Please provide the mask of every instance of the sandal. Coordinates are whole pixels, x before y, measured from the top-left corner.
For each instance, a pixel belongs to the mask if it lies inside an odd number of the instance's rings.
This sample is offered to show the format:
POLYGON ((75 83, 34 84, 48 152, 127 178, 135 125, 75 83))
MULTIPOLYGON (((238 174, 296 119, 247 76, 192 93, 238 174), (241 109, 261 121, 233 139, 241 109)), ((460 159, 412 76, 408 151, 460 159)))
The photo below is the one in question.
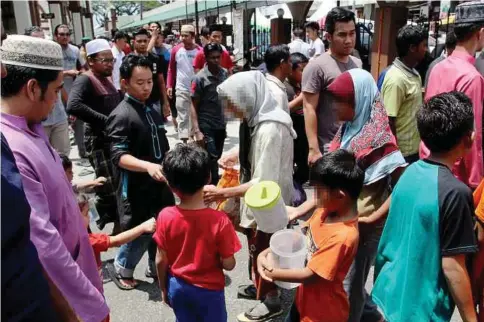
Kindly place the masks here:
POLYGON ((254 285, 250 284, 252 285, 245 285, 239 286, 237 296, 238 294, 238 298, 248 299, 252 300, 256 300, 257 296, 257 290, 254 285))
POLYGON ((121 282, 122 281, 130 281, 137 282, 132 278, 126 278, 122 277, 119 273, 116 273, 114 268, 113 266, 109 266, 108 268, 107 266, 107 270, 111 279, 119 289, 124 290, 131 290, 135 289, 138 285, 136 282, 134 285, 128 285, 121 282))

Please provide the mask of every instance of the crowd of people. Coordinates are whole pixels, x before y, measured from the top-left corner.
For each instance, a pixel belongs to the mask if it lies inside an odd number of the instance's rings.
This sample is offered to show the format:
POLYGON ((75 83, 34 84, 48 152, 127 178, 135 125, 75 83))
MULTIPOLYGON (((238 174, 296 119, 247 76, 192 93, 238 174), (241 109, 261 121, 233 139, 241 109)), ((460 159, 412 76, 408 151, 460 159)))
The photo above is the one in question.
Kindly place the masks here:
POLYGON ((114 31, 111 39, 84 39, 80 49, 71 44, 69 26, 61 25, 54 28, 54 41, 45 39, 42 29, 34 26, 20 35, 2 35, 1 131, 2 135, 2 317, 7 321, 110 321, 110 315, 101 280, 101 253, 113 247, 119 247, 108 273, 118 288, 129 291, 139 286, 133 274, 145 252, 149 253, 146 277, 158 280, 162 301, 172 308, 178 322, 227 321, 224 270, 231 271, 236 265, 235 254, 241 250, 240 236, 245 236, 248 248, 250 285, 239 285, 238 297, 257 301, 254 307, 238 316, 238 321, 268 321, 289 312, 285 321, 450 321, 456 307, 463 321, 484 321, 484 173, 482 127, 484 92, 484 72, 475 57, 484 49, 484 2, 468 2, 457 6, 453 33, 447 36, 445 53, 430 66, 424 83, 416 67, 426 56, 428 35, 420 26, 406 25, 399 30, 395 41, 398 57, 375 80, 355 55, 356 25, 354 12, 338 7, 326 14, 324 43, 319 36, 320 26, 314 21, 294 30, 294 40, 289 44, 272 44, 265 53, 263 70, 236 72, 231 54, 222 44, 224 36, 220 24, 203 28, 198 41, 193 25, 181 25, 179 43, 168 44, 159 23, 152 22, 129 36, 121 31, 114 31), (289 227, 300 223, 307 240, 308 253, 304 269, 275 268, 269 244, 272 234, 261 231, 253 211, 244 201, 244 194, 263 180, 276 182, 287 210, 289 227), (82 175, 95 172, 93 181, 73 181, 73 163, 70 159, 70 130, 81 159, 82 175), (239 145, 224 153, 228 117, 240 120, 239 145), (276 281, 299 283, 291 308, 284 307, 276 281), (238 221, 212 206, 230 199, 239 201, 238 221), (238 185, 223 186, 220 173, 240 168, 238 185), (181 142, 170 148, 165 126, 170 116, 181 142), (115 223, 112 235, 92 232, 90 224, 101 230, 110 222, 115 223), (370 295, 365 286, 373 265, 375 283, 370 295), (314 198, 308 198, 305 191, 308 184, 314 187, 314 198), (87 194, 96 194, 94 204, 87 194), (311 42, 303 41, 305 32, 311 42))

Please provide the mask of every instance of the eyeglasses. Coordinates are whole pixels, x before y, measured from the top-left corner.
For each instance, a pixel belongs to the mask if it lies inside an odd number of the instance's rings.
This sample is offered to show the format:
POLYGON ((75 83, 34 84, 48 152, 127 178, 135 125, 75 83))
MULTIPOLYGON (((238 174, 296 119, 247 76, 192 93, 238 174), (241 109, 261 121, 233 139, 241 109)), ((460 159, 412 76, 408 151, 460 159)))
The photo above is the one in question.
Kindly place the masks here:
POLYGON ((69 37, 70 35, 70 33, 59 33, 56 35, 63 37, 69 37))
POLYGON ((116 58, 94 58, 93 60, 101 62, 103 64, 107 64, 114 63, 116 62, 116 58))

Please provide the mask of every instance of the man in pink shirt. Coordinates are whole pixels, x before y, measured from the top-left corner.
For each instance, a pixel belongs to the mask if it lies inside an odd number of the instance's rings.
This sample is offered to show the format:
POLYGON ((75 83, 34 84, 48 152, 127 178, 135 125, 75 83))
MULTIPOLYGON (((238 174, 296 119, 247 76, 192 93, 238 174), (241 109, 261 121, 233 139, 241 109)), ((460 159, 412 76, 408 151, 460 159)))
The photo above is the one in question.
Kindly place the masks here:
POLYGON ((193 25, 184 25, 181 29, 181 36, 182 42, 172 49, 168 70, 167 83, 167 93, 169 98, 172 98, 174 88, 176 92, 176 108, 177 112, 178 132, 179 139, 186 142, 191 134, 190 112, 191 106, 191 81, 194 75, 195 75, 193 65, 194 60, 201 48, 194 43, 195 31, 193 25))
MULTIPOLYGON (((28 36, 14 35, 9 37, 2 43, 2 63, 6 66, 7 76, 2 79, 1 98, 1 131, 9 143, 19 170, 26 197, 31 207, 30 222, 30 238, 37 250, 39 259, 45 272, 63 298, 56 298, 56 302, 68 303, 62 307, 67 311, 73 311, 67 320, 72 321, 97 322, 104 321, 108 316, 109 310, 102 294, 102 284, 99 278, 93 251, 72 188, 65 175, 59 156, 49 143, 41 123, 50 113, 63 85, 62 64, 63 58, 61 46, 52 41, 28 36)), ((38 291, 32 288, 31 292, 38 291)))
MULTIPOLYGON (((476 188, 484 176, 482 129, 482 113, 484 97, 484 78, 475 67, 475 54, 484 48, 484 2, 468 2, 457 6, 454 31, 457 39, 457 45, 452 55, 436 65, 431 71, 425 97, 426 101, 437 94, 453 91, 459 91, 465 93, 473 102, 475 122, 475 139, 470 153, 454 165, 453 172, 456 177, 472 188, 476 188)), ((427 157, 429 153, 427 148, 421 142, 420 153, 421 157, 427 157)))

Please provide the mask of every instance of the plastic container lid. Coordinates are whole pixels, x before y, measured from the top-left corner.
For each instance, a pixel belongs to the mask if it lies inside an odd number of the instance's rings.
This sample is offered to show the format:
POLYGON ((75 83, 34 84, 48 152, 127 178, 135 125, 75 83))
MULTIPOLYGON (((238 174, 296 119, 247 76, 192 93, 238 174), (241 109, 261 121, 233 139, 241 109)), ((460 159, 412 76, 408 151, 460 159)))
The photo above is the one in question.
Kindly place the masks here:
POLYGON ((263 210, 272 208, 277 203, 279 199, 281 194, 281 190, 279 186, 276 182, 270 181, 261 181, 250 188, 246 193, 244 197, 245 202, 250 208, 255 209, 263 210))

